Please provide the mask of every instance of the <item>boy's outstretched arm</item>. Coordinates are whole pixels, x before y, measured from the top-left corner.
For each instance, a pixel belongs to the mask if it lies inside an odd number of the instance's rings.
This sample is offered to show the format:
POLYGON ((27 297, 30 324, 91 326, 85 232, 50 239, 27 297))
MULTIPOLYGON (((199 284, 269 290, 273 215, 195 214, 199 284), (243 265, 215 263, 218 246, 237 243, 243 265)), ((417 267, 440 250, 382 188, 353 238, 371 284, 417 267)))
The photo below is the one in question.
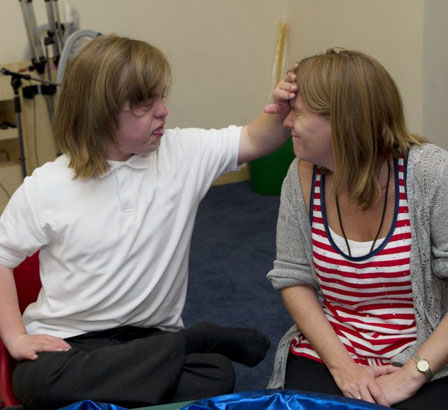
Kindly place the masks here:
POLYGON ((265 155, 277 149, 290 135, 290 129, 284 126, 283 122, 290 111, 290 101, 296 97, 297 87, 295 83, 296 76, 294 72, 298 65, 294 65, 292 69, 287 73, 284 80, 279 83, 272 93, 272 98, 273 102, 265 107, 264 112, 257 118, 244 127, 241 134, 238 161, 239 164, 252 160, 265 155))

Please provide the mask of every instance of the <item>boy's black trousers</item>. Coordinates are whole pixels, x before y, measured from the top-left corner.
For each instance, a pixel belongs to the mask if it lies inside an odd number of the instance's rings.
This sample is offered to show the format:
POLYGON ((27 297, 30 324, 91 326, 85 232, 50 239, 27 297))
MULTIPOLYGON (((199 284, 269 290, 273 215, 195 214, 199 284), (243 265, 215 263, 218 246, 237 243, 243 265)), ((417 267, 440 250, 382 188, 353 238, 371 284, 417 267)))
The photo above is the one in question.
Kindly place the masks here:
POLYGON ((89 400, 110 403, 129 408, 181 401, 193 400, 233 392, 235 375, 231 361, 222 355, 214 353, 185 353, 185 337, 183 331, 175 332, 129 327, 123 327, 99 332, 94 332, 71 338, 65 339, 72 347, 68 352, 40 353, 38 359, 19 362, 15 369, 13 377, 13 386, 16 397, 24 406, 36 409, 56 409, 78 401, 89 400))

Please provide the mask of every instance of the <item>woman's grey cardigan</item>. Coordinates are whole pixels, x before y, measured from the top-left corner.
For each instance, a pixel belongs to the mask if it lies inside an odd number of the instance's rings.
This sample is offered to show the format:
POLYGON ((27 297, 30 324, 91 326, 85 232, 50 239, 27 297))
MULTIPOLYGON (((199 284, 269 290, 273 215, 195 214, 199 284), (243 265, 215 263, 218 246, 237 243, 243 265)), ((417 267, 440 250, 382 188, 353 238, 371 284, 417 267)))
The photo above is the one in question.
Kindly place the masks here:
MULTIPOLYGON (((420 345, 424 343, 441 320, 448 309, 448 152, 432 144, 415 145, 410 151, 407 166, 406 187, 412 234, 410 265, 412 286, 417 329, 417 340, 415 344, 393 358, 392 363, 400 366, 410 359, 420 345)), ((267 276, 276 290, 298 285, 310 285, 315 288, 320 299, 322 297, 312 259, 311 226, 300 186, 297 158, 291 165, 282 187, 281 201, 277 227, 277 254, 274 266, 267 276)), ((277 348, 272 375, 268 385, 269 388, 283 388, 290 340, 300 332, 295 325, 282 338, 277 348)), ((448 364, 433 377, 436 379, 448 375, 448 364)))

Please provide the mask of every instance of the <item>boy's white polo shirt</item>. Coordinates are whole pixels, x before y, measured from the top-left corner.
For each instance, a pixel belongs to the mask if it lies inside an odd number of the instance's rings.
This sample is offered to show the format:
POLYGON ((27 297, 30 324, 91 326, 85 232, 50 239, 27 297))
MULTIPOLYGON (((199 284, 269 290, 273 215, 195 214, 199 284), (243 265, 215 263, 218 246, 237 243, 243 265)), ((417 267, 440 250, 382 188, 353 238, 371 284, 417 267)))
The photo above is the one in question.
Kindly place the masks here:
POLYGON ((73 172, 68 167, 68 159, 64 155, 36 170, 15 193, 0 219, 0 263, 12 268, 40 248, 41 274, 43 288, 36 303, 29 306, 23 316, 29 334, 44 333, 66 338, 91 331, 96 331, 124 325, 177 329, 183 326, 181 317, 186 295, 189 247, 198 205, 215 179, 225 172, 236 169, 241 128, 233 126, 222 130, 179 129, 167 130, 158 150, 146 156, 134 156, 125 162, 111 162, 109 171, 99 178, 87 180, 73 179, 73 172))

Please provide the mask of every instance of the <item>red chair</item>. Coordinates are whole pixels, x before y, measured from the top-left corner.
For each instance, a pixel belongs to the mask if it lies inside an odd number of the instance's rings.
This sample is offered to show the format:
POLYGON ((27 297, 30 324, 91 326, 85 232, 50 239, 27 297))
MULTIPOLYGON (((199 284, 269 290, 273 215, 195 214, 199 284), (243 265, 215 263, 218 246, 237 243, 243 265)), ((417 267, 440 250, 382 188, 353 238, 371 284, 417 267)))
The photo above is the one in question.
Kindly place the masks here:
MULTIPOLYGON (((18 267, 14 269, 14 276, 16 284, 19 304, 22 313, 28 305, 36 300, 41 286, 39 274, 39 263, 38 252, 32 256, 24 260, 18 267)), ((20 404, 13 394, 12 385, 12 373, 16 362, 8 353, 2 341, 0 339, 0 397, 2 401, 1 406, 14 406, 20 404)))

